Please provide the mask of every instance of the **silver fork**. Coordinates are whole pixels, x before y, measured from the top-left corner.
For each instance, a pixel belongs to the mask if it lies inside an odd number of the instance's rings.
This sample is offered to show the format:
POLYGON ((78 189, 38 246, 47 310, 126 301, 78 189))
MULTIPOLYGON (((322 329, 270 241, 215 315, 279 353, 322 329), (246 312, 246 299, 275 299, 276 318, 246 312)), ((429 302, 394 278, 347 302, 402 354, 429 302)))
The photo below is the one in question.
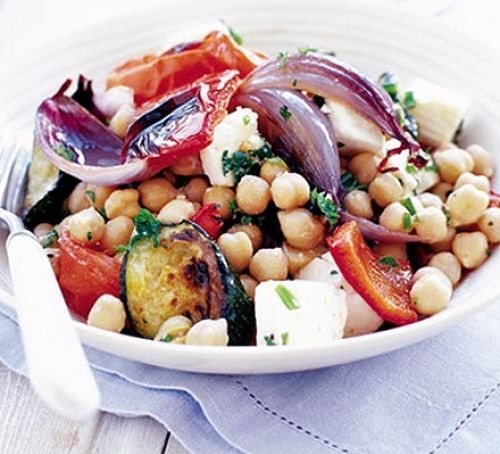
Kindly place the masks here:
POLYGON ((0 146, 0 220, 4 221, 10 232, 6 242, 6 246, 11 278, 15 296, 17 314, 24 346, 27 367, 32 386, 40 398, 51 408, 60 414, 76 420, 80 420, 94 415, 98 409, 100 398, 99 391, 73 325, 71 318, 49 261, 39 242, 33 234, 24 228, 22 221, 17 215, 22 204, 24 183, 29 157, 28 151, 13 143, 7 145, 5 141, 0 146))

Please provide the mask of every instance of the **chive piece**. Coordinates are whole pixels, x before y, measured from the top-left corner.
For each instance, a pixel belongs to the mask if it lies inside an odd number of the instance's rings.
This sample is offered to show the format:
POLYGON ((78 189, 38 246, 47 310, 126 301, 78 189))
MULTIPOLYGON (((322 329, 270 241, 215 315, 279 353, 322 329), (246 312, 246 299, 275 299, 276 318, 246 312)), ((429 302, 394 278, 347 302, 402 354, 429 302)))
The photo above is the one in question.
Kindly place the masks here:
POLYGON ((95 208, 96 210, 101 216, 104 220, 106 222, 108 221, 107 212, 106 214, 105 208, 95 208))
POLYGON ((53 245, 53 244, 58 238, 58 232, 54 229, 51 230, 41 237, 40 241, 43 248, 48 248, 53 245))
POLYGON ((407 209, 407 210, 412 216, 416 215, 416 210, 410 197, 400 200, 400 204, 407 209))
POLYGON ((305 55, 310 52, 317 52, 318 50, 319 49, 308 46, 298 47, 298 52, 303 55, 305 55))
POLYGON ((407 212, 403 214, 402 222, 403 224, 403 229, 406 230, 410 230, 411 228, 412 221, 410 213, 407 212))
POLYGON ((287 345, 289 340, 289 333, 287 332, 283 333, 281 335, 282 342, 282 345, 287 345))
POLYGON ((59 145, 55 147, 54 151, 60 156, 66 160, 71 161, 73 161, 74 156, 75 158, 75 153, 70 149, 64 145, 59 145))
POLYGON ((245 115, 244 117, 243 115, 243 125, 245 125, 245 126, 249 125, 251 120, 249 115, 245 115))
POLYGON ((281 284, 280 284, 275 287, 275 290, 278 295, 288 310, 295 310, 300 308, 300 306, 296 304, 296 298, 286 287, 281 284))
POLYGON ((383 265, 387 266, 391 268, 396 268, 398 267, 398 263, 394 257, 389 255, 385 255, 379 259, 379 263, 383 265))
POLYGON ((228 30, 229 34, 234 41, 239 45, 243 45, 244 40, 240 34, 236 32, 234 28, 224 21, 222 21, 228 30))
POLYGON ((405 109, 409 110, 415 108, 417 104, 412 91, 406 91, 403 97, 402 103, 405 108, 405 109))
POLYGON ((418 170, 415 165, 414 165, 410 163, 406 165, 406 172, 410 174, 415 174, 419 171, 418 170))
POLYGON ((340 216, 340 207, 333 202, 331 195, 325 192, 319 192, 315 187, 311 193, 310 199, 311 203, 319 212, 325 216, 327 220, 331 227, 337 224, 339 220, 340 216))
POLYGON ((281 50, 278 54, 279 64, 279 68, 281 69, 285 67, 288 60, 289 54, 288 52, 281 52, 281 50))
POLYGON ((86 190, 85 193, 89 200, 93 203, 95 202, 96 198, 95 192, 90 190, 86 190))
POLYGON ((171 335, 169 334, 167 335, 163 338, 160 339, 160 341, 168 343, 172 342, 174 339, 175 338, 171 335))
POLYGON ((277 344, 275 343, 274 336, 273 334, 272 334, 268 336, 264 336, 264 341, 265 341, 267 346, 276 346, 277 344))
POLYGON ((287 123, 292 115, 292 113, 291 113, 286 105, 284 105, 280 108, 279 112, 282 118, 283 118, 287 123))

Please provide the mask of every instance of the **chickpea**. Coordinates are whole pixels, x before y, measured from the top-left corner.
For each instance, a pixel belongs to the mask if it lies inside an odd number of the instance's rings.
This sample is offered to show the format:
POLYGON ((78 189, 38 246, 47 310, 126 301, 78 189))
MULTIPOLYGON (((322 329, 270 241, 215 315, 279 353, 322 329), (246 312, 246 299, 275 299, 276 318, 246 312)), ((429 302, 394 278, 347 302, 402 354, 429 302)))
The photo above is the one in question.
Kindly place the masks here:
POLYGON ((196 212, 196 208, 193 203, 182 197, 184 196, 179 196, 179 197, 167 203, 159 212, 157 217, 160 222, 168 224, 175 224, 191 218, 196 212))
POLYGON ((229 339, 227 331, 227 321, 222 318, 217 320, 206 319, 198 322, 187 332, 185 343, 188 345, 198 345, 221 346, 227 346, 229 339))
POLYGON ((480 266, 485 261, 489 254, 487 235, 481 232, 475 232, 469 233, 465 232, 463 233, 458 233, 455 237, 452 244, 452 251, 461 263, 464 268, 469 269, 474 269, 480 266))
POLYGON ((90 207, 91 206, 91 202, 89 198, 86 193, 86 183, 80 182, 76 186, 68 198, 67 203, 68 210, 72 214, 76 213, 90 207))
POLYGON ((380 256, 391 256, 398 260, 408 260, 407 249, 405 244, 393 243, 380 243, 372 248, 374 253, 380 256))
POLYGON ((309 184, 303 176, 295 173, 284 173, 276 177, 272 183, 271 188, 271 193, 273 201, 278 208, 283 209, 289 209, 299 207, 304 205, 309 201, 310 193, 309 184))
POLYGON ((162 176, 173 186, 175 187, 177 182, 177 178, 176 175, 173 174, 172 171, 167 168, 167 169, 162 172, 162 176))
POLYGON ((295 248, 284 242, 282 248, 287 260, 289 270, 292 276, 296 275, 300 270, 318 256, 316 249, 306 251, 295 248))
POLYGON ((445 239, 448 232, 447 220, 446 216, 441 209, 434 207, 427 207, 418 216, 418 220, 416 223, 416 232, 422 241, 430 243, 442 241, 445 239))
POLYGON ((494 163, 493 156, 480 145, 475 144, 469 146, 466 150, 473 159, 474 165, 472 170, 475 174, 479 175, 483 175, 490 178, 493 174, 494 168, 494 163))
POLYGON ((109 221, 106 225, 104 233, 101 243, 108 254, 115 254, 117 245, 118 246, 127 244, 132 234, 134 228, 134 224, 132 220, 125 216, 119 216, 109 221))
POLYGON ((476 223, 486 210, 489 204, 489 196, 484 192, 479 190, 474 186, 470 184, 467 184, 452 192, 448 198, 447 203, 451 224, 452 226, 456 227, 476 223))
POLYGON ((94 304, 88 316, 87 323, 92 326, 115 332, 120 332, 124 329, 126 321, 126 314, 124 306, 121 300, 109 294, 104 294, 99 297, 94 304))
POLYGON ((347 210, 352 214, 364 218, 369 219, 373 218, 374 214, 373 209, 371 203, 371 197, 367 192, 359 190, 353 190, 346 195, 344 199, 344 205, 347 210))
POLYGON ((391 203, 400 200, 404 194, 403 187, 397 178, 392 173, 384 173, 379 175, 370 183, 368 191, 373 200, 381 207, 385 207, 391 203))
POLYGON ((242 178, 237 187, 236 192, 236 200, 240 209, 245 213, 251 215, 257 215, 263 213, 266 209, 271 199, 270 187, 266 181, 259 177, 247 175, 242 178))
POLYGON ((71 216, 68 222, 68 231, 71 237, 76 241, 83 244, 94 244, 103 238, 105 230, 105 223, 103 217, 93 208, 88 208, 71 216))
POLYGON ((182 315, 178 315, 169 318, 163 322, 153 340, 162 341, 172 343, 181 344, 185 343, 186 334, 192 326, 192 321, 188 318, 182 315))
POLYGON ((361 154, 354 156, 350 161, 348 165, 348 171, 362 184, 367 185, 371 183, 376 177, 378 172, 378 167, 380 160, 377 156, 371 153, 361 153, 361 154))
POLYGON ((428 275, 432 275, 436 276, 442 280, 445 284, 451 288, 452 284, 448 277, 443 271, 436 267, 430 266, 426 266, 419 269, 415 273, 412 278, 412 284, 413 284, 424 276, 428 275))
POLYGON ((437 196, 441 199, 442 202, 446 202, 448 196, 452 193, 454 188, 452 187, 454 186, 449 183, 445 182, 440 182, 432 188, 431 193, 437 196))
POLYGON ((154 178, 145 181, 139 185, 138 189, 140 196, 141 203, 144 207, 153 212, 157 212, 170 201, 176 198, 179 193, 179 191, 172 186, 173 185, 163 178, 154 178))
POLYGON ((485 234, 489 242, 494 243, 500 243, 500 208, 496 207, 492 207, 487 209, 481 217, 478 222, 479 229, 485 234))
POLYGON ((272 184, 275 178, 279 175, 289 171, 290 170, 287 164, 280 158, 272 158, 265 161, 260 170, 260 177, 266 181, 270 185, 272 184))
POLYGON ((174 173, 175 175, 186 176, 200 175, 203 174, 203 171, 200 158, 198 154, 193 154, 177 161, 176 163, 169 167, 170 171, 174 173))
POLYGON ((241 282, 246 293, 250 298, 254 299, 255 297, 255 290, 259 282, 254 279, 254 278, 247 274, 241 274, 240 277, 241 282))
POLYGON ((254 252, 261 248, 264 241, 264 236, 261 229, 257 225, 253 224, 235 224, 227 231, 230 233, 243 232, 248 235, 252 243, 253 250, 254 252))
POLYGON ((48 223, 39 223, 33 230, 34 235, 39 239, 43 237, 51 231, 54 229, 53 225, 48 223))
POLYGON ((450 251, 451 249, 452 242, 456 234, 456 229, 452 227, 448 227, 446 236, 442 241, 436 242, 430 244, 431 249, 435 252, 443 252, 450 251))
POLYGON ((225 233, 220 236, 217 242, 222 252, 236 272, 240 273, 247 268, 250 263, 253 253, 253 248, 252 243, 248 235, 243 232, 239 232, 235 233, 225 233))
POLYGON ((230 206, 230 202, 235 199, 235 194, 233 190, 227 187, 221 186, 214 186, 208 188, 203 195, 202 201, 203 205, 214 203, 218 204, 220 208, 221 217, 226 220, 232 219, 232 212, 230 206))
POLYGON ((104 208, 106 201, 112 192, 116 190, 116 187, 112 186, 105 186, 97 185, 89 183, 86 188, 86 196, 90 199, 91 205, 95 208, 104 208))
POLYGON ((250 263, 249 270, 251 275, 259 282, 270 280, 285 280, 288 274, 288 263, 285 255, 281 248, 276 248, 274 249, 260 249, 253 257, 250 263))
POLYGON ((135 189, 130 189, 116 190, 111 193, 104 205, 107 217, 110 219, 123 215, 132 218, 140 213, 139 199, 140 193, 135 189))
POLYGON ((442 310, 450 301, 452 294, 452 286, 446 284, 441 277, 432 274, 428 274, 423 276, 414 283, 410 291, 410 298, 415 308, 419 314, 426 315, 432 315, 442 310))
POLYGON ((413 219, 407 209, 402 205, 398 202, 393 202, 385 208, 380 216, 379 220, 379 224, 393 231, 402 232, 408 232, 412 230, 413 226, 413 219), (404 219, 410 219, 409 225, 405 225, 404 219))
POLYGON ((319 245, 324 240, 324 225, 318 219, 314 217, 310 211, 304 208, 297 208, 292 210, 278 212, 278 218, 282 232, 288 244, 296 248, 305 250, 312 249, 319 245))
POLYGON ((440 197, 434 194, 426 192, 427 193, 419 194, 418 199, 421 204, 423 208, 434 207, 439 208, 437 209, 442 209, 443 205, 443 202, 440 197))
POLYGON ((450 280, 453 285, 455 285, 460 281, 461 275, 461 265, 457 258, 453 254, 449 252, 442 252, 433 256, 429 263, 429 266, 437 268, 441 270, 450 280))
POLYGON ((205 177, 196 177, 192 179, 184 186, 183 191, 186 196, 190 201, 194 202, 201 203, 203 199, 203 195, 209 186, 209 184, 205 177))
POLYGON ((481 175, 475 175, 469 172, 467 172, 460 175, 455 184, 454 189, 456 190, 463 186, 467 184, 471 184, 481 191, 488 193, 490 192, 490 183, 489 179, 485 176, 481 175))
POLYGON ((473 171, 474 163, 472 157, 464 150, 457 148, 448 148, 450 149, 439 150, 435 152, 433 156, 441 177, 445 181, 449 183, 454 183, 462 173, 473 171))

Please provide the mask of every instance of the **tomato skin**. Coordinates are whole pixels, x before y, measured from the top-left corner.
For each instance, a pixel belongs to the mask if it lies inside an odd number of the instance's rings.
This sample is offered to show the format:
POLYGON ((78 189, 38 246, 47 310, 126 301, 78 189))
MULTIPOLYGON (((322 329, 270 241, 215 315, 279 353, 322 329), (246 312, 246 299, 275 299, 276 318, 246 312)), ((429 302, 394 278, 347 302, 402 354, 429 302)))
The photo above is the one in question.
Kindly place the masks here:
POLYGON ((121 266, 113 257, 109 257, 103 252, 86 247, 72 240, 67 231, 63 231, 59 240, 60 250, 60 270, 58 278, 61 289, 65 297, 68 307, 77 314, 86 319, 97 298, 104 294, 109 294, 119 297, 120 293, 119 279, 121 266))
POLYGON ((108 76, 107 83, 108 88, 119 85, 124 85, 134 89, 135 104, 140 105, 151 99, 173 91, 180 87, 194 82, 203 76, 231 69, 239 71, 240 76, 244 77, 255 68, 267 60, 262 56, 239 46, 226 35, 219 31, 215 31, 210 33, 200 42, 178 46, 158 56, 154 55, 147 55, 127 61, 118 67, 108 76))
POLYGON ((397 261, 398 266, 394 268, 379 264, 379 257, 374 254, 363 239, 360 229, 355 221, 350 221, 336 229, 335 231, 327 240, 330 251, 341 272, 346 280, 384 320, 400 326, 418 321, 418 315, 411 303, 409 295, 412 274, 410 264, 406 261, 397 261))
POLYGON ((219 205, 215 204, 208 204, 201 207, 193 216, 190 220, 197 225, 207 232, 211 239, 216 239, 220 236, 224 223, 220 213, 219 205))

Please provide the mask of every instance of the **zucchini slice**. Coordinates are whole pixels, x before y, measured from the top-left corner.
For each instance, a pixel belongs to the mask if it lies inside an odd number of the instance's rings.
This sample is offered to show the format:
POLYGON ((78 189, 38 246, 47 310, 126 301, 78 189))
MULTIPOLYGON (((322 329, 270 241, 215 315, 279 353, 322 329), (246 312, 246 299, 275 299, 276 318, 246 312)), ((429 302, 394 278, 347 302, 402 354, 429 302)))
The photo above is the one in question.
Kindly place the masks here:
POLYGON ((24 223, 28 229, 32 229, 37 225, 44 222, 56 224, 62 220, 66 214, 63 209, 64 202, 73 190, 78 182, 76 178, 59 171, 45 156, 43 152, 35 142, 33 148, 32 157, 28 176, 27 191, 24 204, 25 213, 23 219, 24 223))
POLYGON ((200 228, 188 222, 183 222, 176 225, 163 225, 159 234, 159 244, 156 248, 151 238, 143 238, 133 243, 123 260, 121 276, 121 291, 132 323, 138 334, 146 338, 153 338, 164 320, 176 315, 183 315, 195 322, 208 318, 214 319, 225 318, 228 324, 229 343, 233 345, 248 345, 253 341, 255 325, 253 302, 246 294, 239 279, 217 247, 200 228))

